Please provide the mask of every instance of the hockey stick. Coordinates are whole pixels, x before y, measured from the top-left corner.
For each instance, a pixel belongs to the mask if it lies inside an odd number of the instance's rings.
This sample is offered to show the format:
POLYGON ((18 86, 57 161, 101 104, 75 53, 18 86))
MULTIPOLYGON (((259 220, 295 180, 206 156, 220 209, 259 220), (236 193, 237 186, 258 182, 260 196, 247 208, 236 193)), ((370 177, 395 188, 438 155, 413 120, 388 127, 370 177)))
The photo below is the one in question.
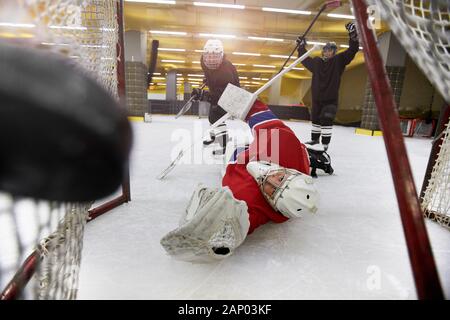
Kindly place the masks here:
MULTIPOLYGON (((193 103, 194 99, 195 101, 196 96, 192 96, 187 102, 176 115, 175 118, 176 119, 187 112, 191 107, 193 103)), ((202 90, 205 86, 207 84, 203 84, 199 89, 200 90, 202 90)))
MULTIPOLYGON (((340 7, 341 3, 341 1, 337 0, 332 0, 324 3, 314 18, 311 22, 309 26, 300 38, 305 38, 316 21, 324 10, 330 8, 335 8, 340 7)), ((300 46, 299 45, 298 41, 295 47, 290 54, 288 58, 287 58, 282 66, 278 72, 279 73, 282 71, 292 56, 298 48, 300 46)))
MULTIPOLYGON (((221 107, 222 104, 232 105, 242 110, 242 114, 247 114, 254 102, 260 94, 274 83, 278 79, 288 72, 307 57, 320 46, 316 44, 302 56, 297 59, 288 67, 276 75, 254 93, 250 93, 243 89, 238 88, 229 83, 218 102, 221 107), (237 88, 239 90, 238 94, 238 99, 235 99, 236 95, 233 88, 237 88)), ((181 159, 187 151, 191 150, 198 141, 194 141, 187 149, 182 150, 166 169, 156 177, 161 180, 172 170, 181 159)), ((233 115, 228 112, 214 123, 210 127, 208 131, 217 127, 233 115)), ((202 138, 202 140, 208 136, 205 134, 202 138)))

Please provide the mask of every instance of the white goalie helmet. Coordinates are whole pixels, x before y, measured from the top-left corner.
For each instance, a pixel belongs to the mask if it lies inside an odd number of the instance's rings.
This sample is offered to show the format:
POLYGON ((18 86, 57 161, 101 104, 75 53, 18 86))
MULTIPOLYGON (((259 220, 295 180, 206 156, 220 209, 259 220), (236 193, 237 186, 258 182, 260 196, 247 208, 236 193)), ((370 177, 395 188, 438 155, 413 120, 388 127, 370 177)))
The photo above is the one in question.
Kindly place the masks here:
POLYGON ((221 41, 217 39, 211 39, 206 42, 206 43, 203 49, 203 55, 202 55, 205 66, 209 69, 217 69, 221 64, 223 60, 224 52, 223 45, 221 41))
POLYGON ((257 182, 264 196, 274 210, 276 210, 286 217, 291 218, 301 217, 304 212, 316 213, 319 198, 318 193, 314 185, 312 177, 293 169, 283 167, 277 164, 261 161, 252 161, 247 164, 247 170, 257 182), (269 176, 283 171, 282 179, 271 196, 267 195, 264 190, 264 186, 268 181, 269 176))

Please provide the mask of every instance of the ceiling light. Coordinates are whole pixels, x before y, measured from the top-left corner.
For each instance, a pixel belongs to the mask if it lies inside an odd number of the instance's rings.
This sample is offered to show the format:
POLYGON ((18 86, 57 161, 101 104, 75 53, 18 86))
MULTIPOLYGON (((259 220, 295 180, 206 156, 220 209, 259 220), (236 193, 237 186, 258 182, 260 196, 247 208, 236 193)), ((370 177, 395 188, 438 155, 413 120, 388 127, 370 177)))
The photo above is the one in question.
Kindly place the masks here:
POLYGON ((200 61, 192 61, 193 64, 200 64, 200 61))
POLYGON ((182 74, 177 74, 179 73, 175 74, 178 76, 182 76, 182 74))
MULTIPOLYGON (((306 70, 303 68, 294 67, 294 68, 291 69, 293 70, 306 70)), ((284 69, 288 68, 289 67, 284 67, 284 69)))
POLYGON ((251 79, 256 80, 261 80, 261 78, 256 78, 254 77, 251 79))
POLYGON ((148 31, 151 33, 157 34, 161 34, 176 35, 187 35, 187 32, 183 32, 169 31, 153 30, 148 31))
POLYGON ((125 2, 129 2, 144 3, 161 4, 176 4, 176 1, 166 0, 125 0, 125 2))
POLYGON ((311 11, 294 10, 288 9, 275 8, 263 7, 262 9, 263 11, 276 12, 285 13, 298 14, 307 15, 311 15, 311 11))
POLYGON ((237 37, 235 35, 219 34, 200 33, 199 32, 199 36, 203 37, 218 38, 233 38, 237 37))
POLYGON ((193 50, 196 52, 203 53, 205 51, 203 50, 193 50))
POLYGON ((239 79, 244 79, 244 80, 249 78, 247 77, 239 77, 239 79))
POLYGON ((202 82, 203 82, 203 79, 193 78, 188 78, 189 81, 202 82))
POLYGON ((233 65, 238 66, 246 66, 246 64, 238 63, 233 63, 233 65))
POLYGON ((275 66, 271 65, 267 65, 253 64, 254 67, 270 68, 276 68, 275 66))
POLYGON ((185 63, 185 61, 183 60, 168 60, 162 59, 161 62, 174 63, 185 63))
POLYGON ((243 5, 222 4, 218 3, 214 3, 198 2, 194 2, 192 3, 196 6, 216 7, 222 8, 241 9, 245 9, 245 6, 243 5))
POLYGON ((49 28, 54 29, 59 29, 76 30, 87 30, 87 28, 85 27, 78 27, 66 26, 62 26, 53 25, 49 26, 49 28))
POLYGON ((152 77, 152 79, 160 80, 164 80, 167 78, 163 77, 152 77))
POLYGON ((249 36, 248 39, 262 41, 272 41, 283 42, 284 40, 285 39, 275 38, 259 37, 255 37, 249 36))
POLYGON ((182 52, 186 51, 186 49, 170 48, 158 48, 159 51, 173 51, 182 52))
POLYGON ((338 14, 331 13, 327 14, 328 17, 337 18, 349 19, 354 20, 355 18, 356 17, 352 15, 338 14))
MULTIPOLYGON (((340 47, 345 48, 349 48, 349 45, 347 45, 341 44, 340 47)), ((363 49, 363 47, 359 46, 359 49, 363 49)))
POLYGON ((161 73, 153 73, 153 75, 161 75, 161 73))
POLYGON ((322 45, 326 45, 326 43, 322 42, 311 41, 307 41, 307 44, 313 44, 322 45))
POLYGON ((237 52, 232 52, 233 55, 238 55, 253 56, 261 56, 261 54, 257 53, 253 53, 237 52))
POLYGON ((188 77, 204 77, 204 75, 200 74, 188 74, 188 77))
POLYGON ((268 79, 270 78, 261 78, 261 80, 266 81, 270 80, 268 79))
POLYGON ((286 59, 288 58, 292 59, 296 59, 295 57, 291 56, 291 57, 283 55, 269 55, 270 57, 277 58, 282 58, 286 59))
POLYGON ((7 27, 24 28, 34 28, 35 26, 34 24, 18 23, 0 22, 0 27, 7 27))

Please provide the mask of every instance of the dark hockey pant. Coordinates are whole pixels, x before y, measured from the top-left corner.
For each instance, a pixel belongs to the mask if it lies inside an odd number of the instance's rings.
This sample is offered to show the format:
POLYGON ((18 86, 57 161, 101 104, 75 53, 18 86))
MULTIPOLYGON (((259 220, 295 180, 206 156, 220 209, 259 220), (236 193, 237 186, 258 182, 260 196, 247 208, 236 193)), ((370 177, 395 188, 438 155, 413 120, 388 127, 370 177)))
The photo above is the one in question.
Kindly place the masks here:
POLYGON ((322 136, 322 141, 321 141, 323 145, 327 145, 331 142, 332 130, 333 122, 335 118, 337 110, 337 100, 332 100, 330 101, 314 101, 312 108, 312 122, 311 139, 314 141, 318 141, 322 136))

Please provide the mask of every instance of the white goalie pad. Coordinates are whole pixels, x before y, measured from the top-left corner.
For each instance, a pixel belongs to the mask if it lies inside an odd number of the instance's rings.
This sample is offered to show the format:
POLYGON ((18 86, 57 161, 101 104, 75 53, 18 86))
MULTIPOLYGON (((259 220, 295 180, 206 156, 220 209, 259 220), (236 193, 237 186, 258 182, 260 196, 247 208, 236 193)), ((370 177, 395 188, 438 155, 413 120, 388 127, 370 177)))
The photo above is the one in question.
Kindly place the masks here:
POLYGON ((239 119, 244 120, 249 111, 256 99, 258 95, 253 94, 230 83, 229 83, 225 89, 217 104, 234 117, 239 119))
POLYGON ((204 186, 199 186, 194 192, 182 218, 181 218, 179 227, 165 235, 161 240, 161 244, 168 254, 178 260, 200 263, 204 263, 217 261, 227 257, 243 242, 246 237, 250 225, 246 202, 235 199, 228 187, 216 189, 208 188, 204 186))

